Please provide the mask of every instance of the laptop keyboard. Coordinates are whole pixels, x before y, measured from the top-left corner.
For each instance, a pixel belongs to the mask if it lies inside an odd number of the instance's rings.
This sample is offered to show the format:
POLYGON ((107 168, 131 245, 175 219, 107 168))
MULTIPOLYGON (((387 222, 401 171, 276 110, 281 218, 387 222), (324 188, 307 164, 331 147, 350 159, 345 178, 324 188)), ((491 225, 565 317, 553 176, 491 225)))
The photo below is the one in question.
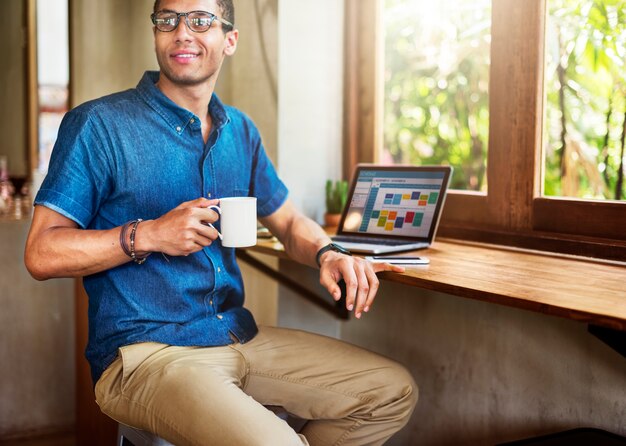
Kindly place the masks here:
POLYGON ((348 242, 369 244, 373 244, 390 246, 394 246, 405 245, 412 242, 405 241, 391 240, 386 239, 382 238, 376 238, 369 236, 366 237, 354 235, 338 235, 332 237, 332 240, 338 242, 348 242))

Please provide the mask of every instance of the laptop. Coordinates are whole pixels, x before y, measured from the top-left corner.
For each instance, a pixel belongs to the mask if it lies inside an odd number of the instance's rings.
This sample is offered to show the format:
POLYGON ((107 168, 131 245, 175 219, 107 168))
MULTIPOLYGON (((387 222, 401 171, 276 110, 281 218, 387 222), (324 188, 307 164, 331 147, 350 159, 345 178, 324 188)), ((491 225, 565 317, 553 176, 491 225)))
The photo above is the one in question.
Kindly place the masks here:
POLYGON ((338 228, 337 235, 332 237, 333 241, 355 253, 382 254, 427 248, 433 243, 443 207, 453 168, 449 166, 384 166, 359 163, 353 176, 349 194, 338 228))

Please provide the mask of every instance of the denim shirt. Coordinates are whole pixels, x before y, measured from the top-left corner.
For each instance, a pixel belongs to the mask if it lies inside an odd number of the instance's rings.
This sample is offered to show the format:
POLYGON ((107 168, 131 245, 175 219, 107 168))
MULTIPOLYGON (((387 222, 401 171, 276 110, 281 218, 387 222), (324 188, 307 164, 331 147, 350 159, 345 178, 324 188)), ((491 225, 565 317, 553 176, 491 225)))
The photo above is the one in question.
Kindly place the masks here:
MULTIPOLYGON (((80 105, 65 115, 52 154, 49 171, 35 200, 36 204, 45 206, 74 221, 83 229, 110 229, 135 219, 156 219, 184 202, 202 197, 256 196, 258 217, 269 216, 286 201, 287 192, 265 152, 258 131, 250 119, 236 109, 223 105, 215 94, 207 107, 214 123, 207 144, 203 141, 200 119, 191 112, 176 105, 155 86, 159 72, 147 72, 135 88, 80 105)), ((232 343, 231 333, 243 344, 255 336, 257 328, 251 313, 242 306, 244 301, 243 281, 235 257, 234 249, 224 247, 217 241, 193 255, 176 257, 153 253, 142 266, 131 262, 84 278, 84 286, 89 297, 89 338, 86 352, 94 383, 116 356, 119 346, 148 341, 180 346, 218 346, 232 343)))

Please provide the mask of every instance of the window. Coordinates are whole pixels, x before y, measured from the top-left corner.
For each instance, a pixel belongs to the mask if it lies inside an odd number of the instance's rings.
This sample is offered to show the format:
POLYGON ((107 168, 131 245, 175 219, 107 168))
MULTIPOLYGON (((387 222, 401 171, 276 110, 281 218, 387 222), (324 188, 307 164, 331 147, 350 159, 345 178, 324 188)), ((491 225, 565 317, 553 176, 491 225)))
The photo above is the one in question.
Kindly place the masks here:
POLYGON ((428 0, 384 0, 383 18, 385 39, 384 52, 384 95, 383 146, 378 158, 383 164, 451 164, 454 168, 451 188, 487 191, 486 162, 489 121, 488 101, 491 11, 491 0, 442 0, 435 2, 428 0))
POLYGON ((548 0, 548 7, 546 35, 546 64, 545 81, 546 91, 544 151, 545 161, 544 194, 548 196, 563 196, 594 199, 626 200, 624 182, 624 142, 626 107, 625 103, 626 89, 626 1, 606 0, 548 0))
MULTIPOLYGON (((544 104, 548 102, 544 81, 546 54, 546 28, 548 5, 546 0, 521 1, 517 0, 491 1, 491 38, 489 80, 489 121, 487 159, 488 188, 484 193, 468 190, 454 190, 449 194, 442 220, 440 235, 451 237, 622 260, 626 259, 626 202, 544 196, 543 150, 544 146, 544 104)), ((344 172, 347 176, 355 163, 381 161, 379 154, 384 146, 383 126, 384 94, 383 22, 384 0, 347 0, 345 130, 344 172)))
POLYGON ((51 154, 63 116, 68 110, 69 94, 69 16, 67 0, 37 0, 37 24, 38 92, 38 141, 37 168, 40 174, 46 174, 51 154))

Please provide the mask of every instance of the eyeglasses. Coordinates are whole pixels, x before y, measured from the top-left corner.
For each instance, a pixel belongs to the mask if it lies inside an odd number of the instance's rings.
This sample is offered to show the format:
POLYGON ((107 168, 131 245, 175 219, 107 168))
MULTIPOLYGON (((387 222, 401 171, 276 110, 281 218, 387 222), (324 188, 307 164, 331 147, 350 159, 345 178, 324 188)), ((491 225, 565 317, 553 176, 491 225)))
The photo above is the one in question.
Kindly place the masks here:
POLYGON ((221 22, 224 26, 228 28, 227 31, 232 29, 235 26, 227 20, 217 17, 216 15, 206 11, 192 11, 184 13, 180 13, 172 11, 159 11, 151 15, 151 20, 157 30, 164 32, 172 32, 178 27, 181 17, 185 17, 185 22, 188 28, 193 32, 202 33, 208 31, 215 20, 221 22))

